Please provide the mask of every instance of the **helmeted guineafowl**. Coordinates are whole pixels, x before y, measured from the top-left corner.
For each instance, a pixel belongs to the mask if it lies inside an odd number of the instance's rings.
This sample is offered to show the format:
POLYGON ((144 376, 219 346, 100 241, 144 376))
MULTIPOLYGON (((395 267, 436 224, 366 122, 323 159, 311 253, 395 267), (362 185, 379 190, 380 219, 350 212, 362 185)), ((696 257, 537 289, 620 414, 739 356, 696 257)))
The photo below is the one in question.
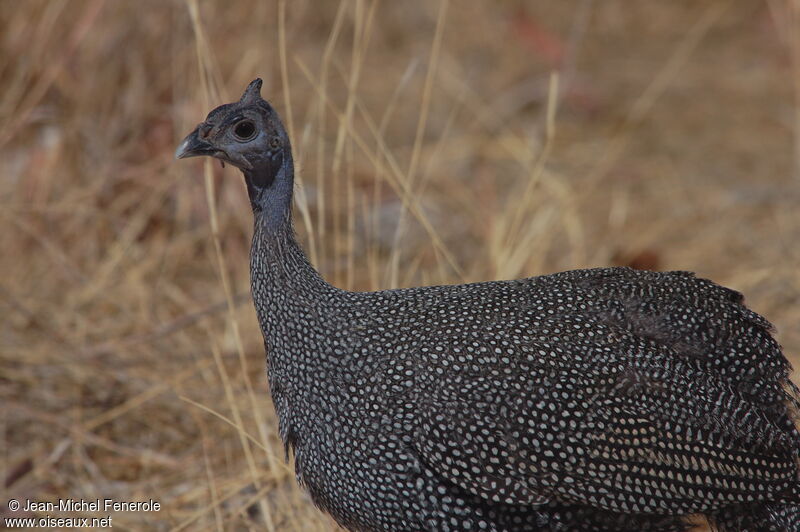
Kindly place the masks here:
POLYGON ((798 404, 788 364, 765 319, 744 307, 742 295, 686 272, 655 273, 619 268, 581 270, 519 280, 358 293, 336 289, 315 272, 295 239, 292 224, 293 161, 288 136, 275 110, 260 96, 261 80, 254 80, 238 102, 217 107, 177 148, 177 158, 209 154, 243 171, 255 220, 251 259, 252 292, 267 351, 269 382, 284 445, 295 452, 297 477, 316 503, 346 528, 365 531, 468 530, 689 530, 688 516, 703 515, 719 530, 800 530, 799 435, 794 423, 798 404))

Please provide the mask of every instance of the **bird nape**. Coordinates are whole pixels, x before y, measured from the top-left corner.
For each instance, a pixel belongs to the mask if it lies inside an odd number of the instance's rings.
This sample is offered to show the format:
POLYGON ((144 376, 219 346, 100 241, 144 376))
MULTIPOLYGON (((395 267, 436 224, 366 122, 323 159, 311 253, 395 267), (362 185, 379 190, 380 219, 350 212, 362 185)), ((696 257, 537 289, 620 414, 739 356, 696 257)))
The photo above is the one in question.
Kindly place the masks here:
POLYGON ((296 476, 318 505, 347 529, 364 531, 523 530, 689 530, 691 519, 703 515, 716 530, 800 530, 800 437, 794 423, 798 410, 796 389, 789 379, 790 367, 764 318, 744 307, 742 295, 686 272, 649 272, 620 268, 586 269, 518 280, 355 293, 331 286, 312 267, 295 237, 292 225, 293 160, 288 135, 273 107, 260 96, 261 80, 256 79, 237 102, 218 107, 177 147, 176 158, 209 155, 241 169, 255 218, 250 264, 252 293, 267 352, 268 378, 284 446, 295 453, 296 476))

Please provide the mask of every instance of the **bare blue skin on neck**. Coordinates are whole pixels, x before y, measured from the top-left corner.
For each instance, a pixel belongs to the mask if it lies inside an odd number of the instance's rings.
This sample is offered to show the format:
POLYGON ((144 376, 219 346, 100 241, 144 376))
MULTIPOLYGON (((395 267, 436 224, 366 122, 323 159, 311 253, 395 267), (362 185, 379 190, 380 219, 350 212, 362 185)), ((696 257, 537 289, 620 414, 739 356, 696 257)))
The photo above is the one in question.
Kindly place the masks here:
POLYGON ((288 144, 265 164, 250 170, 243 170, 250 201, 254 214, 264 225, 266 229, 273 231, 290 230, 293 192, 293 177, 294 171, 291 150, 288 144))

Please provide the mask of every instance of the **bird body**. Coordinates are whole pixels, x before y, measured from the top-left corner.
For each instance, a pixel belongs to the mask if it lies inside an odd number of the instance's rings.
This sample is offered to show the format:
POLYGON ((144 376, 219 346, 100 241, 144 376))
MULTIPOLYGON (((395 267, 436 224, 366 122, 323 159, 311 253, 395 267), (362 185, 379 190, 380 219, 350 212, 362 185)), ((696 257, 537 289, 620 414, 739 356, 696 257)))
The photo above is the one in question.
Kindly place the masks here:
POLYGON ((178 155, 213 155, 238 166, 245 175, 255 219, 251 259, 252 293, 267 352, 270 387, 287 453, 294 450, 297 477, 317 505, 350 530, 689 530, 691 515, 702 515, 721 530, 800 530, 799 434, 793 423, 797 405, 788 376, 790 368, 765 319, 744 307, 741 294, 685 272, 645 272, 622 268, 580 270, 518 280, 354 293, 331 286, 311 266, 295 238, 291 223, 292 161, 288 139, 275 111, 259 96, 260 80, 254 81, 238 103, 220 107, 179 146, 178 155))

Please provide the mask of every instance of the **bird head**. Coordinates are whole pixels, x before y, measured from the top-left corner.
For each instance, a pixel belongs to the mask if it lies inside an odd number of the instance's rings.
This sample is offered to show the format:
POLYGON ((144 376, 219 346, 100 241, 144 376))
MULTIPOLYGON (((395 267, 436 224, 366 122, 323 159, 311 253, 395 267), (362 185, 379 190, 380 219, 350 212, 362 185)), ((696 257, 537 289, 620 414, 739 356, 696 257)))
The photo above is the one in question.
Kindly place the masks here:
POLYGON ((286 159, 291 157, 288 136, 277 114, 270 104, 261 98, 260 91, 262 84, 261 79, 255 79, 248 86, 238 102, 222 105, 211 111, 203 122, 182 141, 174 153, 177 159, 199 156, 210 156, 237 167, 244 172, 246 176, 256 176, 261 186, 269 186, 272 182, 286 159))

